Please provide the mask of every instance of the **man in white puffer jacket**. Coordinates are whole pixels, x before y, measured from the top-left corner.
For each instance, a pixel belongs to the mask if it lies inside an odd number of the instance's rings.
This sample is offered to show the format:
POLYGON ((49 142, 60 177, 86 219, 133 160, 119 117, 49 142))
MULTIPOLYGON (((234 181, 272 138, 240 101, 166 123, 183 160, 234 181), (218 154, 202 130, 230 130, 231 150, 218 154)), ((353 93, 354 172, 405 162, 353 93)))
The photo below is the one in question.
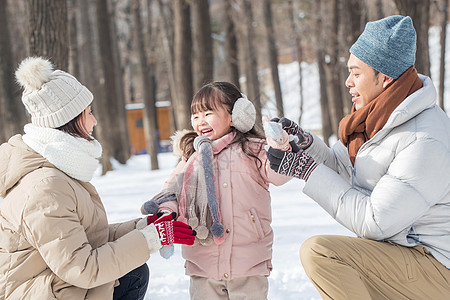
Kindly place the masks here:
POLYGON ((271 148, 266 151, 272 167, 279 173, 306 180, 304 192, 320 205, 341 224, 356 234, 360 238, 337 236, 317 236, 309 239, 301 246, 301 258, 305 271, 324 299, 447 299, 450 294, 450 119, 436 104, 436 90, 430 78, 418 74, 414 67, 416 47, 416 34, 410 17, 392 16, 373 22, 369 22, 364 31, 351 49, 348 64, 349 74, 346 83, 354 103, 352 112, 341 121, 339 127, 339 141, 330 149, 321 139, 303 130, 296 123, 284 118, 278 121, 289 134, 296 135, 299 139, 292 149, 299 151, 285 152, 271 148))

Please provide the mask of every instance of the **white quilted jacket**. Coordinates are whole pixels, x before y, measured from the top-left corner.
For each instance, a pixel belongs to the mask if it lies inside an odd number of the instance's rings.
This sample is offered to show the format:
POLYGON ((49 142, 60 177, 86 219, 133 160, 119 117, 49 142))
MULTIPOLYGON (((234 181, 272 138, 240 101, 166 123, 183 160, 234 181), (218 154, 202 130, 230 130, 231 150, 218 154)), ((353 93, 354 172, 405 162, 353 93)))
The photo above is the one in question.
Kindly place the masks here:
POLYGON ((339 141, 332 148, 328 148, 320 138, 314 137, 314 142, 308 150, 316 161, 322 163, 313 171, 303 191, 325 209, 333 218, 360 237, 376 240, 384 240, 410 247, 419 245, 425 246, 438 261, 450 269, 450 119, 436 104, 436 90, 430 78, 419 75, 423 83, 423 87, 405 99, 394 111, 383 128, 360 148, 357 154, 354 167, 351 165, 346 147, 339 141))

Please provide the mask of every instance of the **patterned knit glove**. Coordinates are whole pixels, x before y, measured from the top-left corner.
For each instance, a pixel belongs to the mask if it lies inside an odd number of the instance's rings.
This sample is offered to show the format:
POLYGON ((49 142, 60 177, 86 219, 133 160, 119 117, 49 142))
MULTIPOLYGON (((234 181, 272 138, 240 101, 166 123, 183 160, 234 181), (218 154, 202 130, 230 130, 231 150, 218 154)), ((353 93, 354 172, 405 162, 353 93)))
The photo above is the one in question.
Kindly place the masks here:
POLYGON ((153 253, 157 251, 175 243, 189 245, 193 245, 194 243, 196 232, 193 230, 186 224, 182 222, 172 220, 176 217, 176 213, 172 213, 164 216, 140 230, 146 239, 150 253, 153 253))
POLYGON ((176 218, 176 213, 171 213, 173 214, 166 215, 157 220, 153 223, 157 230, 161 241, 161 245, 178 244, 193 245, 194 243, 196 232, 190 228, 190 226, 182 222, 178 221, 174 221, 175 216, 176 218))
MULTIPOLYGON (((170 213, 171 212, 161 211, 156 214, 145 217, 138 221, 136 225, 136 229, 142 229, 149 225, 153 223, 157 220, 165 215, 170 213)), ((159 253, 163 258, 168 259, 174 254, 174 247, 173 243, 168 245, 162 245, 162 248, 159 249, 159 253)), ((174 215, 175 219, 176 215, 174 215)))
POLYGON ((284 118, 278 119, 280 118, 274 118, 270 121, 275 122, 277 122, 281 124, 283 129, 284 130, 290 135, 294 135, 298 137, 298 141, 297 144, 302 150, 306 149, 312 144, 313 140, 313 139, 312 135, 307 132, 303 131, 301 127, 298 126, 295 122, 283 117, 284 118))
POLYGON ((302 150, 296 152, 286 152, 270 147, 265 151, 270 162, 270 167, 275 171, 280 174, 298 178, 307 181, 311 173, 318 165, 311 156, 302 150))

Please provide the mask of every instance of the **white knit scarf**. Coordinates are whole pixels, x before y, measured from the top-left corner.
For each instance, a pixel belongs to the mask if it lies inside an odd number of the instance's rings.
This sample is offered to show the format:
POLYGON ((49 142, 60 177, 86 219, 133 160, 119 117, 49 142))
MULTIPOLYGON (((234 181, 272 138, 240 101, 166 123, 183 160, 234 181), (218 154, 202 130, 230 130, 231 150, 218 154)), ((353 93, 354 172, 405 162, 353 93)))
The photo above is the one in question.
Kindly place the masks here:
POLYGON ((45 158, 57 168, 71 177, 84 182, 89 182, 92 178, 99 164, 98 160, 102 153, 102 148, 100 144, 97 140, 89 141, 85 139, 72 136, 57 129, 38 127, 32 124, 26 124, 24 128, 25 133, 23 136, 23 140, 26 144, 45 158))

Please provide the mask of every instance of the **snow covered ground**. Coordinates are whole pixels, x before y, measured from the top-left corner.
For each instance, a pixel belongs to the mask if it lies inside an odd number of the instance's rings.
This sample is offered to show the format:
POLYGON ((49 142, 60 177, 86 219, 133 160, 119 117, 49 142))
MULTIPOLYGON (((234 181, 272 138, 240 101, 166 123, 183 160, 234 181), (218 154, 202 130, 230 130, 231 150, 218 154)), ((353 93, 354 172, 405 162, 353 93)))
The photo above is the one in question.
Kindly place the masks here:
MULTIPOLYGON (((349 231, 342 227, 320 208, 317 204, 302 193, 303 183, 299 180, 293 180, 281 187, 271 187, 273 210, 274 245, 273 250, 273 271, 269 279, 269 299, 320 299, 319 295, 303 271, 298 253, 301 243, 309 237, 318 234, 338 234, 353 235, 349 231)), ((169 175, 177 160, 171 153, 162 153, 158 158, 161 169, 156 171, 149 171, 149 160, 147 155, 133 156, 125 166, 116 164, 116 170, 101 177, 97 176, 92 180, 103 200, 110 222, 119 222, 140 216, 139 209, 141 204, 159 191, 164 181, 169 175)), ((189 299, 189 277, 184 274, 184 261, 181 256, 181 247, 176 246, 175 253, 170 259, 166 260, 157 253, 153 255, 148 262, 151 274, 147 299, 189 299)))

